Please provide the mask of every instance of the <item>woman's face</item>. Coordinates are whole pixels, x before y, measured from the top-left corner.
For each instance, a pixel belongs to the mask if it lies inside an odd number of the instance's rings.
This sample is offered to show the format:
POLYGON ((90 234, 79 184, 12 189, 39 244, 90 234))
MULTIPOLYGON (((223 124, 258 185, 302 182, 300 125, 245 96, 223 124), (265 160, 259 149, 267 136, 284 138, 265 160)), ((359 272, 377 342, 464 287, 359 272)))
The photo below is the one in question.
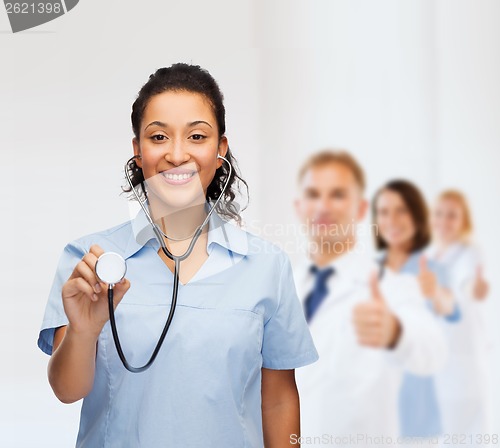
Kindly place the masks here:
POLYGON ((136 163, 142 168, 147 187, 149 204, 163 205, 170 209, 182 209, 204 203, 207 189, 214 177, 216 169, 224 162, 217 155, 225 156, 228 146, 226 137, 219 138, 218 126, 211 105, 202 94, 184 91, 166 91, 151 98, 147 104, 142 118, 139 141, 133 138, 134 154, 142 157, 136 163))
POLYGON ((379 236, 383 239, 389 248, 399 248, 408 249, 411 245, 416 232, 415 225, 410 211, 404 202, 400 194, 396 192, 388 190, 384 190, 377 197, 375 207, 375 219, 377 227, 376 231, 379 232, 379 236))
POLYGON ((459 203, 452 199, 442 199, 437 202, 432 215, 432 228, 434 236, 439 240, 446 243, 452 243, 459 240, 462 234, 462 230, 464 226, 464 216, 463 211, 459 203))

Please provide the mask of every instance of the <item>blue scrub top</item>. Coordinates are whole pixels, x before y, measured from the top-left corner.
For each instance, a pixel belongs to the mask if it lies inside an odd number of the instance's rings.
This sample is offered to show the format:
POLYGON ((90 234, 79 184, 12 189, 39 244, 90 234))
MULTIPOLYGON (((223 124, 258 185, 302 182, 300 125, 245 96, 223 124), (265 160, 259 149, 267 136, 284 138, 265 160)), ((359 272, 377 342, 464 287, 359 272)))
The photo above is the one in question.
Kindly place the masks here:
MULTIPOLYGON (((289 259, 279 248, 225 221, 214 211, 209 222, 207 249, 209 257, 192 279, 185 285, 179 284, 178 304, 169 332, 153 366, 143 373, 130 373, 123 366, 116 352, 108 320, 98 339, 94 388, 83 401, 77 447, 195 447, 206 446, 229 447, 263 447, 261 404, 261 368, 276 369, 293 369, 315 362, 318 357, 296 293, 289 259)), ((99 244, 105 251, 119 252, 127 261, 127 275, 132 285, 116 309, 116 322, 125 356, 132 365, 139 366, 147 362, 159 338, 168 314, 171 299, 173 275, 158 255, 159 245, 141 209, 135 219, 105 231, 86 236, 68 244, 62 253, 48 301, 37 345, 47 354, 51 354, 55 329, 68 323, 62 304, 61 290, 76 265, 93 244, 99 244)))
MULTIPOLYGON (((421 376, 405 373, 400 392, 399 400, 401 436, 406 437, 435 437, 442 433, 441 417, 435 387, 433 376, 421 376)), ((400 270, 401 273, 405 273, 417 276, 420 269, 419 260, 423 253, 421 252, 414 252, 400 270)), ((432 260, 428 260, 428 268, 436 275, 439 286, 448 287, 448 281, 445 268, 440 264, 432 260)), ((457 322, 460 318, 460 310, 456 305, 454 312, 444 319, 450 322, 457 322)), ((429 302, 429 307, 432 311, 432 306, 429 302)))

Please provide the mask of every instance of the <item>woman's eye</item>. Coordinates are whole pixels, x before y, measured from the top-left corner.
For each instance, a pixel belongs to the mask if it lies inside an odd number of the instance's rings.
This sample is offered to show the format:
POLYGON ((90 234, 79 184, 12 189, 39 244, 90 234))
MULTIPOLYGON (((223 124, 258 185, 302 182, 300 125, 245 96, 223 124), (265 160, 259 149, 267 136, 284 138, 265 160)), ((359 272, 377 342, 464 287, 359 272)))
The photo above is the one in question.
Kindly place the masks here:
POLYGON ((154 135, 150 138, 154 141, 163 141, 167 139, 167 137, 166 136, 161 134, 156 134, 158 135, 154 135))
POLYGON ((206 138, 206 136, 199 134, 194 134, 190 136, 190 138, 196 141, 198 141, 202 140, 206 138))

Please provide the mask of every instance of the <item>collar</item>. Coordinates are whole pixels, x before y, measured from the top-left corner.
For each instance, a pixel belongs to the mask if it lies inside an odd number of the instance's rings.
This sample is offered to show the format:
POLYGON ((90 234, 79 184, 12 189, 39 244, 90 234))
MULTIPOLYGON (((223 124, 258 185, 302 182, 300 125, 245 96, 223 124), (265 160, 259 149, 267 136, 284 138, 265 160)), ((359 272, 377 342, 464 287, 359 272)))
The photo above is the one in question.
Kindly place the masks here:
MULTIPOLYGON (((330 266, 334 269, 334 273, 331 278, 336 278, 341 277, 354 284, 367 282, 371 271, 378 268, 378 267, 373 258, 366 254, 366 248, 362 245, 358 243, 352 250, 342 255, 326 265, 321 267, 322 271, 330 266)), ((302 271, 307 278, 312 278, 312 274, 310 273, 310 269, 314 264, 309 257, 306 262, 302 264, 302 271)))
POLYGON ((377 268, 376 262, 374 261, 372 257, 366 254, 366 249, 361 245, 356 245, 352 250, 336 259, 335 259, 331 265, 340 276, 356 284, 363 284, 368 281, 370 272, 377 268))
MULTIPOLYGON (((235 225, 225 220, 214 210, 209 219, 208 224, 207 247, 207 252, 210 253, 214 245, 218 245, 230 251, 244 256, 248 254, 248 240, 247 233, 243 230, 235 225)), ((152 246, 156 251, 159 250, 160 246, 152 227, 143 209, 140 208, 135 217, 131 222, 132 231, 124 254, 126 259, 130 257, 147 245, 152 246)), ((211 205, 207 202, 205 208, 208 213, 210 209, 211 205)))
MULTIPOLYGON (((401 268, 401 272, 419 272, 419 268, 420 258, 424 255, 424 251, 422 250, 418 250, 411 253, 410 254, 407 260, 401 268)), ((427 264, 431 263, 431 260, 427 260, 427 264)))
MULTIPOLYGON (((366 253, 366 249, 361 244, 326 265, 321 268, 323 269, 330 267, 334 268, 334 274, 330 276, 328 281, 332 281, 332 297, 336 300, 347 297, 353 292, 361 288, 367 288, 369 284, 369 279, 371 274, 377 267, 373 257, 366 253)), ((313 263, 311 259, 307 259, 302 265, 303 270, 296 278, 301 301, 305 301, 310 291, 311 283, 314 277, 310 272, 310 267, 313 263)))
MULTIPOLYGON (((410 253, 407 259, 399 269, 393 272, 400 273, 413 273, 419 271, 419 263, 421 256, 425 254, 428 256, 427 252, 423 250, 417 250, 410 253)), ((379 265, 380 266, 389 271, 394 271, 390 268, 385 267, 387 255, 387 248, 378 252, 376 256, 376 260, 379 265)), ((432 264, 432 260, 428 258, 428 264, 432 264)))

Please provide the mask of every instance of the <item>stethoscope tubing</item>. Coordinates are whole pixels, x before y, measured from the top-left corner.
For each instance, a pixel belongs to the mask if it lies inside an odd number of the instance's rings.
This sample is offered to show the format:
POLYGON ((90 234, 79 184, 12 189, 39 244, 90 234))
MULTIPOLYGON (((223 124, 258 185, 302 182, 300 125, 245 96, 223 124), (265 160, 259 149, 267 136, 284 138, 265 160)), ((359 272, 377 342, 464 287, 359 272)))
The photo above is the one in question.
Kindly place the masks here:
POLYGON ((229 172, 222 191, 214 204, 209 211, 204 221, 197 229, 194 234, 190 244, 184 254, 177 256, 171 253, 165 244, 163 236, 157 225, 153 220, 146 206, 144 201, 141 200, 134 187, 128 169, 129 162, 138 156, 135 156, 128 160, 124 168, 127 181, 135 197, 145 214, 159 242, 162 249, 166 256, 173 260, 177 258, 181 261, 187 258, 191 253, 198 238, 204 227, 208 222, 212 214, 219 203, 222 199, 229 183, 232 173, 232 164, 224 157, 217 154, 217 158, 224 160, 228 164, 229 172))
POLYGON ((142 202, 133 185, 132 180, 128 171, 128 166, 130 162, 135 156, 128 160, 125 166, 125 173, 127 181, 136 199, 139 203, 153 229, 154 233, 160 244, 161 249, 166 256, 174 261, 173 286, 170 309, 167 319, 161 334, 151 356, 147 363, 140 367, 135 367, 129 364, 122 349, 117 329, 114 308, 114 300, 113 285, 109 285, 108 290, 108 306, 111 330, 118 355, 122 363, 127 370, 133 373, 139 373, 149 369, 154 362, 164 341, 172 322, 177 304, 178 291, 179 285, 180 262, 185 259, 191 254, 194 247, 205 226, 208 222, 210 217, 223 197, 231 178, 232 170, 231 162, 219 155, 217 157, 222 159, 229 165, 229 173, 221 193, 214 204, 209 211, 203 223, 197 228, 187 249, 182 255, 175 255, 170 252, 165 243, 163 236, 158 227, 154 222, 144 202, 142 202))

